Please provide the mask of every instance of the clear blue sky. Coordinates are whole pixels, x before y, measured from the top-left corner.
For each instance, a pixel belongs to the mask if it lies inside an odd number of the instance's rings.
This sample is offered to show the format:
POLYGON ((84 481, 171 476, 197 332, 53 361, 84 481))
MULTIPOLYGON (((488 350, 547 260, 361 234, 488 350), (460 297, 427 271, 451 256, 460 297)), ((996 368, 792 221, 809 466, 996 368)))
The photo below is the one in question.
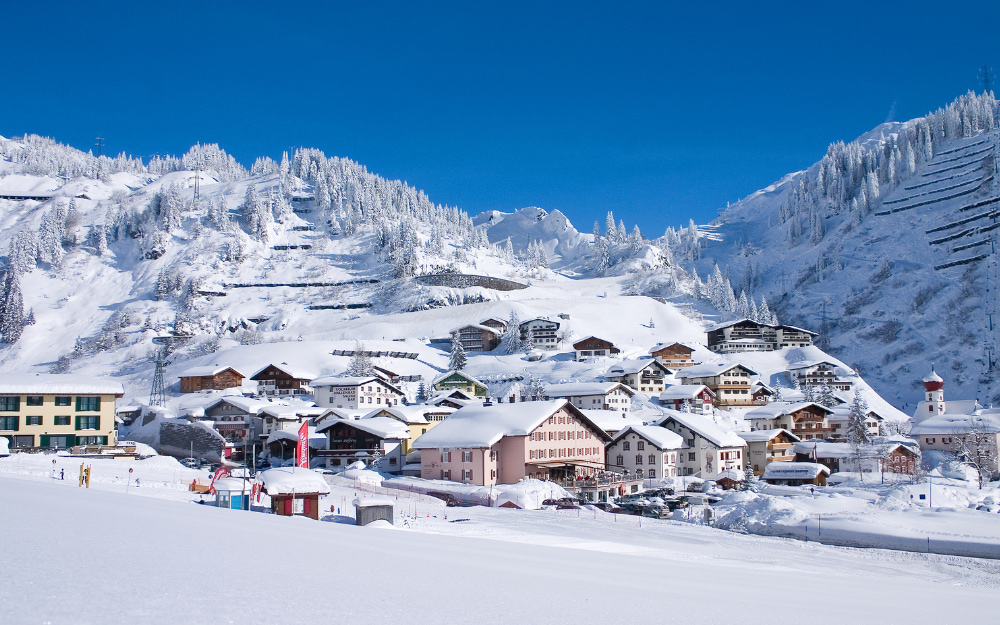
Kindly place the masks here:
POLYGON ((472 214, 533 205, 565 212, 583 232, 611 210, 629 226, 639 222, 645 234, 658 237, 666 226, 713 219, 719 208, 819 159, 831 141, 850 140, 890 117, 901 120, 925 114, 978 85, 978 68, 986 62, 1000 70, 1000 2, 902 3, 714 3, 460 2, 180 2, 165 3, 8 2, 4 8, 0 135, 41 134, 85 150, 103 135, 106 153, 181 154, 193 143, 218 143, 248 167, 259 154, 277 157, 290 146, 307 146, 356 160, 382 176, 407 180, 439 203, 459 206, 472 214))

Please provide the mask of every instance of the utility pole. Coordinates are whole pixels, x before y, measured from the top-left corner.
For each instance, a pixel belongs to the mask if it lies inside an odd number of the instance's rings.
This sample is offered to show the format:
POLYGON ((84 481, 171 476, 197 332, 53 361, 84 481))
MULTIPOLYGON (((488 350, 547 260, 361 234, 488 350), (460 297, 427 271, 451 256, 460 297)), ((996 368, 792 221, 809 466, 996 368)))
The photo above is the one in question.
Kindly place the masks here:
POLYGON ((97 148, 97 156, 99 157, 103 155, 104 138, 99 136, 96 139, 95 145, 97 148))

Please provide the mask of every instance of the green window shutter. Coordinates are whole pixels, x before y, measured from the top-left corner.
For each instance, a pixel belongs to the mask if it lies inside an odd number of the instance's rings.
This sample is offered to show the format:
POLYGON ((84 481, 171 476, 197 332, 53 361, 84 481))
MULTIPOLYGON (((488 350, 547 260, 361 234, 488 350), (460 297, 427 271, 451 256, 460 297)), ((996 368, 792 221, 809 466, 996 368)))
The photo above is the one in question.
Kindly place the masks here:
POLYGON ((94 425, 94 429, 99 430, 100 428, 100 416, 95 416, 94 418, 93 416, 94 425))
POLYGON ((75 407, 76 411, 80 411, 83 409, 82 404, 82 398, 80 397, 76 397, 75 403, 75 407))
POLYGON ((96 397, 92 399, 93 407, 92 409, 95 411, 99 411, 100 409, 100 397, 96 397))
POLYGON ((77 415, 75 419, 75 430, 79 431, 80 429, 81 431, 81 416, 77 415))
POLYGON ((50 443, 50 436, 48 435, 40 435, 40 441, 39 446, 45 448, 49 447, 50 443))

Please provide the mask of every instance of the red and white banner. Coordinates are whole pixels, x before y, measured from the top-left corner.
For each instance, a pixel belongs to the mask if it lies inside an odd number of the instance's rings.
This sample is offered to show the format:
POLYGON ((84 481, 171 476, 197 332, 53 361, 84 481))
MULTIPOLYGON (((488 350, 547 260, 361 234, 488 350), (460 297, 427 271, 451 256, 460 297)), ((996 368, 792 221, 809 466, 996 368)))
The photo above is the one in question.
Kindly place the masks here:
POLYGON ((295 466, 298 467, 309 468, 309 452, 308 441, 309 437, 308 430, 308 421, 304 421, 298 431, 298 437, 296 449, 295 466))
POLYGON ((211 494, 215 494, 214 485, 217 480, 230 474, 229 468, 225 467, 220 467, 214 474, 210 484, 209 493, 211 494))

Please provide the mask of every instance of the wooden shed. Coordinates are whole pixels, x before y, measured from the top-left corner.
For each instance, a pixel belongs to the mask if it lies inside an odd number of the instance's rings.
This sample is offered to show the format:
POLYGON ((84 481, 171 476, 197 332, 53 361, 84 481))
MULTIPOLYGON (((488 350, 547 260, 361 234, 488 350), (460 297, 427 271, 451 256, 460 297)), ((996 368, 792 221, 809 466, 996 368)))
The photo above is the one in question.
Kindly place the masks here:
POLYGON ((319 497, 330 492, 329 486, 319 473, 303 468, 284 467, 265 470, 258 474, 262 487, 262 491, 270 497, 272 513, 286 516, 300 515, 319 520, 319 497))
POLYGON ((378 520, 384 520, 393 525, 394 511, 394 503, 390 498, 382 496, 377 496, 373 497, 357 498, 352 501, 356 511, 356 525, 363 526, 378 520))
POLYGON ((182 393, 192 393, 204 390, 221 390, 241 386, 245 376, 233 367, 223 366, 204 366, 189 369, 180 375, 180 389, 182 393))

